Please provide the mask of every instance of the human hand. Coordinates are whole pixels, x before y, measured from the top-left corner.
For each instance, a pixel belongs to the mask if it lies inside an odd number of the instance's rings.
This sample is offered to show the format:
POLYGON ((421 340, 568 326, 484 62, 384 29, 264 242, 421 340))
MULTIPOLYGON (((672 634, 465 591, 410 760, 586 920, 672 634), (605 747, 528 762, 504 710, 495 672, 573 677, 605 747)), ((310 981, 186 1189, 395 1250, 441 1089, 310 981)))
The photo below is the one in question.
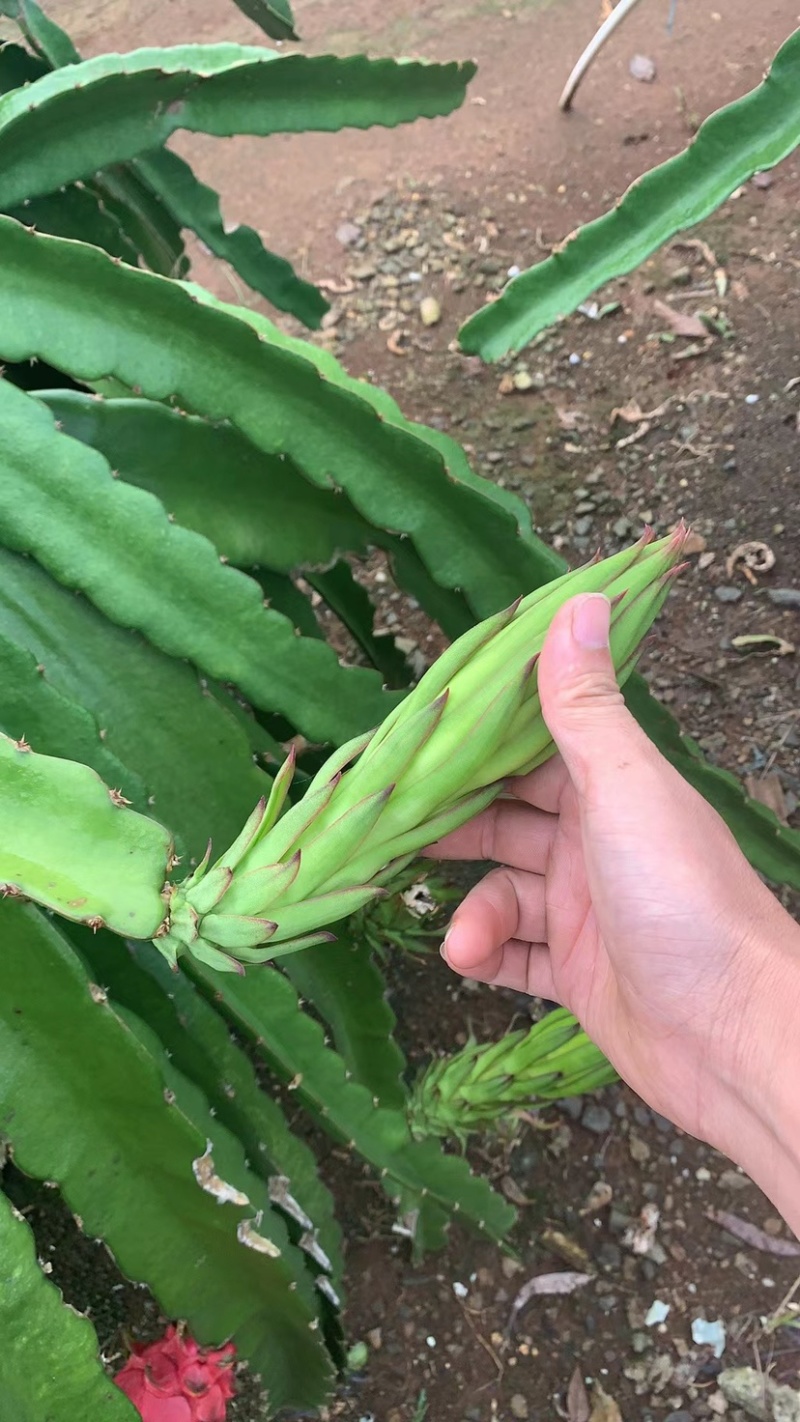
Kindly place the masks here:
POLYGON ((767 1108, 759 1099, 776 1068, 775 1025, 784 1013, 787 991, 794 1010, 800 985, 800 931, 747 863, 720 817, 663 758, 624 706, 608 648, 609 603, 602 595, 584 595, 569 602, 554 619, 539 660, 538 678, 543 714, 561 754, 528 776, 508 783, 510 795, 426 851, 435 857, 496 860, 505 866, 490 872, 457 909, 443 946, 444 958, 457 973, 558 1001, 570 1008, 627 1082, 652 1106, 680 1126, 740 1159, 742 1131, 759 1123, 767 1108))

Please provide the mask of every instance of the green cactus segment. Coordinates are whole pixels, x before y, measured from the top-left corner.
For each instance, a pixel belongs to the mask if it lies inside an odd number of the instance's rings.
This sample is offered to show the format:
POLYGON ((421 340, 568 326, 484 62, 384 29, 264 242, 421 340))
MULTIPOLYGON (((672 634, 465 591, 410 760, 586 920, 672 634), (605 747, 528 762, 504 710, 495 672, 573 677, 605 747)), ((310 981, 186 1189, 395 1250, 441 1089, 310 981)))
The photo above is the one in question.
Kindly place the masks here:
POLYGON ((239 1031, 245 1031, 274 1070, 281 1075, 331 1134, 355 1150, 374 1167, 391 1199, 429 1195, 449 1216, 459 1215, 495 1239, 502 1239, 515 1222, 515 1212, 483 1179, 473 1176, 464 1158, 444 1154, 436 1140, 413 1141, 404 1111, 375 1106, 373 1092, 350 1078, 344 1060, 327 1046, 321 1025, 303 1012, 292 984, 278 970, 270 969, 242 978, 222 977, 194 959, 186 968, 208 997, 239 1031))
MULTIPOLYGON (((630 670, 638 647, 662 604, 686 535, 682 529, 654 544, 647 538, 613 557, 565 575, 474 628, 449 648, 372 736, 343 749, 321 768, 302 799, 276 823, 263 804, 256 809, 245 836, 198 881, 194 878, 173 890, 168 928, 157 944, 172 962, 186 950, 221 968, 264 961, 296 948, 299 939, 356 910, 379 890, 384 876, 495 799, 507 777, 525 772, 551 755, 555 749, 540 711, 534 663, 554 614, 575 593, 604 592, 612 601, 611 651, 620 677, 630 670), (278 877, 289 862, 293 873, 278 877)), ((293 768, 290 760, 282 772, 288 780, 293 768)))
POLYGON ((0 959, 0 1131, 11 1140, 19 1168, 36 1178, 56 1181, 70 1209, 80 1216, 86 1235, 104 1239, 127 1277, 147 1283, 168 1317, 185 1318, 200 1343, 217 1344, 232 1336, 243 1356, 268 1379, 273 1407, 315 1407, 324 1401, 330 1366, 287 1256, 275 1257, 272 1243, 260 1234, 252 1205, 220 1200, 225 1182, 213 1180, 205 1134, 195 1128, 164 1089, 165 1083, 151 1055, 90 979, 67 939, 36 910, 9 902, 1 906, 3 949, 0 959))
POLYGON ((180 524, 208 537, 227 560, 239 568, 259 567, 259 580, 269 603, 291 618, 305 635, 321 635, 312 610, 296 589, 274 581, 264 570, 287 573, 303 569, 308 579, 346 624, 389 685, 405 684, 409 672, 391 637, 373 633, 374 608, 340 556, 346 552, 361 554, 375 544, 389 551, 396 578, 452 636, 459 636, 473 621, 463 596, 441 588, 431 577, 408 541, 369 525, 341 491, 320 488, 308 481, 289 459, 263 454, 229 425, 215 425, 149 400, 103 399, 76 391, 36 391, 50 408, 63 432, 98 450, 125 481, 153 492, 180 524))
POLYGON ((281 456, 264 454, 229 425, 216 425, 148 400, 99 398, 76 391, 38 391, 36 397, 45 401, 64 433, 99 451, 126 482, 151 491, 180 524, 208 538, 229 562, 246 569, 257 565, 285 573, 304 568, 329 567, 343 551, 364 552, 375 538, 368 522, 359 516, 342 492, 320 488, 304 478, 291 461, 281 456))
POLYGON ((757 172, 769 169, 788 156, 800 143, 800 29, 782 45, 765 80, 757 89, 712 115, 701 127, 690 147, 636 181, 613 210, 583 226, 556 249, 553 255, 513 279, 497 301, 476 312, 461 328, 459 339, 463 349, 493 361, 522 348, 543 330, 569 314, 603 284, 634 269, 677 232, 693 226, 714 212, 735 190, 757 172))
MULTIPOLYGON (((4 94, 40 78, 49 71, 50 67, 46 62, 38 58, 21 46, 11 43, 0 44, 0 94, 4 94)), ((4 13, 3 4, 0 4, 0 14, 4 13)))
POLYGON ((13 91, 0 98, 0 203, 5 208, 160 147, 180 128, 227 137, 237 132, 264 135, 312 130, 336 131, 345 127, 393 126, 423 117, 446 115, 462 103, 475 66, 354 57, 283 55, 261 48, 222 44, 138 50, 125 55, 103 55, 54 70, 21 91, 13 91))
POLYGON ((138 250, 145 265, 154 273, 177 278, 186 277, 191 263, 186 253, 180 225, 130 165, 115 165, 84 181, 83 185, 95 193, 106 211, 114 217, 132 245, 138 250))
POLYGON ((242 1143, 250 1167, 267 1183, 296 1243, 302 1248, 318 1245, 330 1264, 330 1274, 336 1294, 341 1293, 343 1268, 341 1231, 335 1218, 332 1197, 320 1179, 317 1161, 307 1145, 291 1132, 281 1108, 258 1083, 251 1061, 232 1037, 224 1019, 182 973, 173 973, 153 945, 136 943, 129 952, 119 952, 107 934, 70 928, 69 932, 96 981, 101 981, 114 1003, 138 1015, 156 1033, 174 1068, 199 1088, 217 1120, 242 1143))
POLYGON ((364 586, 356 579, 348 562, 342 559, 327 571, 310 571, 305 579, 323 598, 331 610, 338 616, 372 664, 381 674, 386 685, 393 688, 407 686, 413 679, 412 671, 390 632, 376 632, 374 626, 375 608, 364 586))
POLYGON ((616 1072, 566 1009, 556 1009, 531 1028, 511 1032, 496 1043, 480 1045, 473 1039, 458 1053, 433 1062, 414 1085, 408 1107, 412 1133, 421 1139, 430 1136, 453 1137, 463 1141, 473 1132, 497 1128, 518 1112, 530 1110, 545 1102, 593 1091, 618 1079, 616 1072))
POLYGON ((227 692, 209 685, 204 694, 190 666, 165 656, 140 638, 110 623, 92 605, 53 582, 35 562, 0 548, 0 726, 16 738, 24 736, 42 753, 83 761, 132 801, 135 808, 158 819, 172 830, 179 855, 201 857, 211 836, 223 843, 234 835, 257 798, 270 792, 271 778, 253 762, 256 754, 264 764, 260 730, 227 692), (101 759, 87 723, 80 725, 66 703, 83 706, 97 728, 101 759), (125 779, 112 775, 114 761, 127 768, 125 779))
POLYGON ((30 227, 63 238, 88 242, 133 266, 138 263, 139 251, 114 215, 107 210, 96 191, 87 185, 71 184, 56 194, 40 196, 10 210, 9 215, 30 227))
POLYGON ((296 41, 299 37, 295 31, 293 15, 287 0, 235 0, 237 7, 269 36, 274 39, 296 41))
POLYGON ((121 792, 124 798, 143 811, 147 806, 147 793, 141 779, 113 754, 101 738, 99 726, 84 705, 57 691, 46 679, 43 671, 33 655, 0 632, 0 728, 11 740, 25 740, 36 746, 39 754, 82 763, 91 767, 104 782, 121 792))
POLYGON ((299 277, 287 260, 267 250, 257 232, 244 224, 228 229, 222 218, 219 195, 197 178, 188 164, 170 149, 160 149, 136 159, 133 166, 181 226, 193 230, 214 255, 228 262, 245 282, 280 310, 291 314, 310 328, 317 329, 329 305, 317 287, 299 277))
MULTIPOLYGON (((410 534, 434 577, 445 587, 463 589, 479 615, 487 615, 522 588, 536 586, 564 571, 567 563, 533 533, 529 509, 517 495, 475 474, 462 447, 445 433, 408 420, 389 394, 375 385, 350 377, 331 352, 285 333, 260 312, 223 302, 192 282, 183 285, 202 306, 235 316, 277 351, 295 355, 315 369, 327 385, 355 397, 378 416, 385 436, 394 442, 394 463, 378 502, 354 451, 335 468, 335 480, 376 527, 410 534), (492 588, 483 596, 477 591, 485 560, 492 564, 492 588), (453 520, 463 527, 463 542, 456 545, 453 520), (480 511, 480 529, 470 521, 480 511), (461 572, 449 572, 457 558, 461 572), (413 453, 413 463, 400 458, 413 453), (414 437, 411 447, 404 435, 414 437)), ((374 459, 379 457, 380 441, 366 425, 362 433, 370 442, 374 459)), ((299 453, 295 460, 307 476, 320 482, 313 465, 307 467, 299 453)), ((324 483, 330 484, 330 449, 324 483)))
MULTIPOLYGON (((287 956, 283 965, 285 972, 303 998, 309 1001, 329 1027, 335 1048, 355 1080, 371 1092, 376 1104, 402 1110, 407 1097, 402 1079, 407 1063, 393 1035, 397 1019, 386 999, 386 983, 367 942, 352 930, 357 926, 352 924, 332 943, 287 956)), ((365 919, 371 913, 368 906, 360 915, 365 919)))
POLYGON ((172 396, 178 405, 217 422, 228 421, 262 453, 286 455, 317 487, 344 489, 356 509, 378 528, 410 536, 432 577, 446 588, 460 588, 482 616, 563 569, 563 561, 533 537, 529 513, 522 501, 474 475, 455 441, 401 419, 395 403, 366 383, 350 380, 333 358, 282 337, 270 323, 238 308, 223 307, 145 272, 116 265, 95 249, 30 232, 8 218, 0 218, 0 359, 21 360, 36 356, 82 380, 94 382, 110 377, 156 401, 172 396), (150 333, 156 326, 164 335, 155 350, 150 333))
POLYGON ((631 678, 625 689, 625 697, 630 709, 657 744, 661 752, 690 784, 711 803, 726 823, 753 867, 772 881, 800 890, 800 830, 782 824, 767 807, 748 797, 740 781, 731 773, 709 764, 698 745, 690 738, 681 734, 678 724, 666 709, 650 696, 640 678, 631 678))
POLYGON ((90 1321, 64 1304, 56 1287, 46 1278, 38 1262, 34 1237, 25 1220, 0 1192, 0 1335, 4 1344, 0 1350, 0 1415, 15 1422, 73 1422, 80 1416, 82 1422, 136 1422, 138 1412, 108 1376, 100 1360, 98 1341, 90 1321))
POLYGON ((41 8, 34 0, 0 0, 0 13, 14 20, 37 54, 45 57, 49 64, 55 67, 80 62, 80 56, 67 33, 60 28, 41 8))
POLYGON ((110 790, 88 766, 34 753, 25 741, 14 741, 0 734, 0 894, 30 898, 72 920, 96 926, 108 925, 114 932, 136 938, 151 938, 165 919, 166 908, 162 892, 171 861, 172 845, 169 832, 152 820, 127 808, 116 790, 110 790))
POLYGON ((376 674, 359 668, 344 669, 328 644, 297 637, 287 619, 264 607, 259 585, 238 570, 223 565, 212 543, 169 521, 165 508, 150 494, 115 478, 102 455, 57 431, 48 408, 7 382, 0 380, 0 419, 4 435, 0 458, 0 536, 7 547, 34 555, 60 583, 80 590, 114 622, 135 627, 169 655, 190 659, 205 675, 237 684, 255 706, 287 715, 310 739, 340 739, 361 729, 368 708, 379 718, 391 702, 376 674))

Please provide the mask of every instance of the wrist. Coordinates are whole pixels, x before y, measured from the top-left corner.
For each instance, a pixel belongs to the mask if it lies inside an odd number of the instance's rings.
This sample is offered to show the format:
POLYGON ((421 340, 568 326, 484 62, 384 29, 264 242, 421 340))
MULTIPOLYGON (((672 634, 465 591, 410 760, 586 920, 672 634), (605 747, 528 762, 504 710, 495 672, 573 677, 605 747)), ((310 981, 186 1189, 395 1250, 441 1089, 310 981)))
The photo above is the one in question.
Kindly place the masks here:
POLYGON ((800 1233, 800 1094, 796 1085, 800 1079, 800 927, 771 896, 764 897, 758 930, 746 950, 747 971, 744 975, 744 991, 739 998, 736 1028, 723 1050, 715 1052, 717 1089, 714 1095, 713 1121, 709 1120, 708 1139, 744 1168, 777 1207, 795 1231, 800 1233))

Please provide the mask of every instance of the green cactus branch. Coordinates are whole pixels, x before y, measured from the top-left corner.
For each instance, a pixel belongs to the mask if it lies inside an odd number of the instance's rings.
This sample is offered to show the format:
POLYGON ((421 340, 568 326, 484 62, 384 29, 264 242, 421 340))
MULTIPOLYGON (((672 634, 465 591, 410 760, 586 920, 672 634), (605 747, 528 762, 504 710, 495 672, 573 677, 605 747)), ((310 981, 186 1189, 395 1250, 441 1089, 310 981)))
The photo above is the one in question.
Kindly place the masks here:
POLYGON ((364 383, 350 381, 338 367, 307 346, 303 355, 263 321, 258 332, 236 310, 219 307, 145 272, 117 266, 102 252, 31 232, 7 218, 0 218, 0 357, 17 361, 39 356, 78 379, 94 382, 110 376, 153 400, 168 399, 215 422, 227 421, 265 454, 285 453, 318 487, 344 489, 356 509, 379 528, 410 536, 432 577, 447 588, 461 588, 480 616, 560 570, 563 563, 532 536, 528 511, 520 500, 487 493, 455 442, 395 417, 396 406, 364 383), (155 348, 150 332, 158 327, 163 337, 155 348))
POLYGON ((363 728, 365 716, 375 723, 394 702, 373 672, 343 668, 327 644, 295 636, 292 626, 283 616, 264 607, 259 585, 239 571, 221 564, 216 548, 198 535, 170 521, 164 508, 152 495, 115 478, 101 454, 59 432, 44 405, 5 381, 0 381, 0 417, 4 435, 0 459, 0 538, 7 547, 34 556, 62 585, 79 589, 114 622, 135 627, 169 655, 190 659, 204 675, 237 684, 255 706, 284 714, 312 740, 343 739, 363 728))
POLYGON ((5 208, 160 147, 179 129, 228 136, 239 132, 262 135, 313 130, 334 131, 347 127, 393 126, 420 118, 448 114, 463 102, 466 86, 476 70, 472 64, 440 64, 354 57, 283 55, 260 48, 223 44, 137 50, 126 55, 103 55, 58 69, 0 99, 0 203, 5 208))
POLYGON ((137 1422, 138 1412, 109 1378, 100 1359, 98 1340, 90 1321, 63 1302, 56 1286, 46 1278, 37 1259, 36 1244, 30 1227, 5 1196, 0 1192, 0 1258, 2 1262, 2 1288, 0 1292, 0 1393, 3 1415, 14 1422, 73 1422, 79 1417, 85 1422, 137 1422))
POLYGON ((139 399, 102 399, 79 391, 39 390, 36 395, 50 407, 62 431, 100 451, 123 479, 153 492, 179 523, 209 538, 228 561, 241 568, 257 567, 284 572, 328 568, 347 552, 362 555, 374 544, 388 551, 397 583, 411 593, 452 639, 475 623, 463 595, 441 587, 426 569, 410 541, 376 527, 360 516, 342 490, 324 489, 310 482, 287 457, 262 453, 229 425, 218 425, 158 403, 139 399))
POLYGON ((119 792, 106 786, 89 766, 34 753, 25 741, 14 741, 0 734, 0 894, 31 898, 66 917, 96 927, 107 926, 121 936, 151 938, 158 932, 167 912, 162 891, 172 862, 172 843, 169 832, 152 820, 128 808, 119 792))
POLYGON ((154 816, 171 830, 180 856, 201 857, 211 836, 220 845, 232 839, 259 797, 270 790, 271 778, 253 762, 256 754, 262 766, 269 739, 228 693, 210 683, 203 689, 193 668, 158 651, 142 638, 112 624, 89 603, 53 581, 33 560, 0 548, 0 726, 17 739, 27 735, 35 750, 90 764, 112 787, 119 788, 140 812, 154 816), (65 702, 84 707, 96 726, 100 746, 114 760, 98 759, 102 752, 88 740, 91 731, 72 714, 49 715, 65 702), (125 768, 125 778, 117 780, 111 771, 117 763, 125 768), (23 663, 26 681, 17 682, 23 663))
POLYGON ((354 935, 351 925, 346 925, 334 944, 324 944, 287 957, 284 961, 284 970, 296 989, 315 1009, 330 1028, 334 1046, 354 1080, 367 1088, 381 1106, 401 1110, 405 1107, 406 1093, 402 1078, 406 1067, 405 1058, 393 1035, 397 1019, 386 999, 386 982, 368 944, 354 935))
POLYGON ((300 37, 295 32, 293 15, 287 0, 233 0, 238 8, 270 37, 279 40, 296 40, 300 37))
POLYGON ((194 961, 188 971, 231 1022, 250 1037, 258 1050, 284 1079, 291 1082, 299 1097, 334 1137, 349 1145, 374 1166, 389 1197, 397 1201, 405 1190, 416 1196, 429 1194, 450 1215, 460 1215, 495 1239, 502 1239, 514 1223, 515 1211, 481 1179, 472 1175, 464 1158, 444 1155, 436 1141, 413 1142, 404 1112, 375 1105, 373 1093, 350 1077, 343 1059, 324 1044, 323 1028, 301 1010, 295 988, 277 971, 270 968, 242 979, 221 975, 194 961))
POLYGON ((143 180, 131 164, 108 167, 90 179, 83 179, 83 185, 95 193, 102 208, 114 217, 127 239, 138 250, 142 262, 154 273, 176 278, 186 277, 190 265, 179 224, 173 215, 143 180))
POLYGON ((492 362, 521 349, 540 332, 569 314, 603 284, 634 269, 677 232, 698 223, 714 211, 753 174, 775 166, 800 144, 800 29, 782 45, 764 82, 755 90, 707 118, 689 148, 636 181, 612 211, 578 229, 552 255, 512 280, 498 299, 475 314, 462 326, 459 337, 462 349, 492 362))
POLYGON ((54 67, 80 62, 80 57, 70 38, 41 8, 34 0, 0 0, 0 13, 15 21, 37 56, 41 57, 54 67))
POLYGON ((188 164, 167 148, 139 156, 132 165, 182 228, 191 228, 214 255, 230 264, 247 284, 280 310, 293 315, 311 329, 317 329, 330 305, 317 288, 297 275, 290 262, 265 248, 258 233, 246 224, 231 228, 223 223, 218 194, 198 179, 188 164))
POLYGON ((104 1238, 127 1277, 147 1281, 168 1316, 185 1318, 200 1343, 234 1338, 242 1355, 269 1378, 272 1405, 315 1406, 324 1399, 331 1371, 295 1272, 297 1256, 276 1213, 269 1218, 272 1241, 260 1232, 253 1209, 237 1195, 220 1204, 224 1180, 215 1181, 206 1146, 216 1133, 211 1119, 199 1130, 168 1092, 160 1068, 129 1025, 93 983, 65 936, 34 909, 7 902, 3 906, 3 952, 0 956, 0 1130, 10 1138, 19 1167, 39 1179, 56 1180, 69 1207, 78 1214, 88 1235, 104 1238))
POLYGON ((212 541, 220 554, 240 569, 261 566, 288 574, 300 569, 329 567, 343 552, 365 553, 377 534, 341 491, 318 486, 306 478, 287 457, 262 452, 230 425, 217 424, 144 399, 103 399, 76 391, 39 391, 36 397, 46 402, 63 432, 100 452, 125 481, 151 491, 180 525, 195 531, 212 541))
POLYGON ((67 186, 57 193, 34 198, 9 211, 8 215, 27 225, 52 235, 74 240, 83 240, 102 248, 110 255, 135 266, 138 262, 140 250, 115 214, 103 201, 97 190, 89 186, 75 183, 67 186))
POLYGON ((259 1085, 251 1060, 233 1038, 224 1019, 182 973, 175 974, 152 945, 136 943, 123 953, 110 935, 101 929, 96 935, 71 925, 67 931, 95 981, 100 981, 115 1005, 137 1015, 155 1032, 172 1065, 201 1091, 215 1118, 241 1142, 250 1167, 272 1188, 295 1243, 310 1230, 330 1262, 330 1272, 336 1292, 341 1292, 343 1269, 341 1230, 336 1222, 331 1195, 320 1179, 317 1161, 309 1147, 290 1130, 279 1104, 259 1085), (290 1212, 292 1199, 297 1203, 294 1217, 290 1212))

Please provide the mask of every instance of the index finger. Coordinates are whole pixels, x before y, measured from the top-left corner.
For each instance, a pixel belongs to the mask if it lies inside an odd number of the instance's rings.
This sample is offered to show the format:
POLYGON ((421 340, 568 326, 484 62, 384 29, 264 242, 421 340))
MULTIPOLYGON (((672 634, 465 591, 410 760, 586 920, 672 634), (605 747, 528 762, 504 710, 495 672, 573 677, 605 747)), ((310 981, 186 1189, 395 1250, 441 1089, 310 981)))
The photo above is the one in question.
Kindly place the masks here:
POLYGON ((426 848, 424 855, 441 859, 490 860, 515 868, 542 874, 546 868, 558 822, 557 817, 514 799, 499 799, 469 822, 426 848))

